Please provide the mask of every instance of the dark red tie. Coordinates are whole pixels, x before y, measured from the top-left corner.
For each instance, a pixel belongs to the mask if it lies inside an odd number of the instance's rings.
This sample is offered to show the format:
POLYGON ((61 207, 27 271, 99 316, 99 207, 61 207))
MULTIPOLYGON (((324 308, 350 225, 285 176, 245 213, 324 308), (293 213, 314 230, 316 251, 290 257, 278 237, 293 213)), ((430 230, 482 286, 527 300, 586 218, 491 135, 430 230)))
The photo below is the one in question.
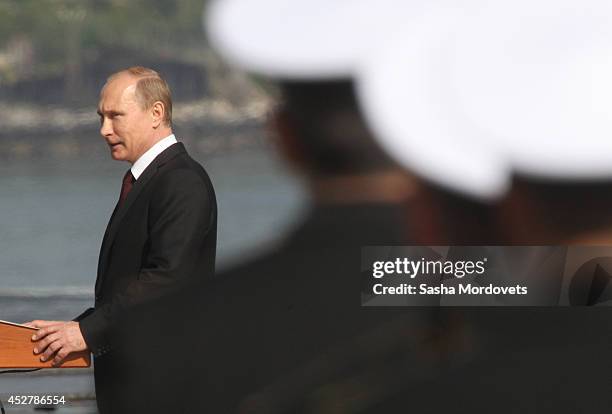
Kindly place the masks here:
POLYGON ((122 185, 119 202, 119 206, 121 206, 127 197, 133 186, 135 179, 131 172, 131 169, 126 172, 126 173, 123 179, 122 185))

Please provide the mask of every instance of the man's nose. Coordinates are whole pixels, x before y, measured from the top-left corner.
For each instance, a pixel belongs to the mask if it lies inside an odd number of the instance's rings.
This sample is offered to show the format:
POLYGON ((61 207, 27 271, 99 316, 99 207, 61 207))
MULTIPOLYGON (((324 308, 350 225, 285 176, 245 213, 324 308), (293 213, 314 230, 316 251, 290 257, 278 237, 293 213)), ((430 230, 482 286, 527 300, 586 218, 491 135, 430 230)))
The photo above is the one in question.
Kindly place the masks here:
POLYGON ((112 124, 108 118, 103 118, 100 129, 100 134, 105 137, 109 137, 112 136, 113 132, 112 124))

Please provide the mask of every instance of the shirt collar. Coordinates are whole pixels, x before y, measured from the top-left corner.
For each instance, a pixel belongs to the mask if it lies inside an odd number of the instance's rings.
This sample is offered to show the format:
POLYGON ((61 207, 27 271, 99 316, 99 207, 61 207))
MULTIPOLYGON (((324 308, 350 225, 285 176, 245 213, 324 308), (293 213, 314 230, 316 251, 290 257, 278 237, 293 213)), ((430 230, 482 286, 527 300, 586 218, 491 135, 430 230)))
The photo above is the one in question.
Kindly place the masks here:
POLYGON ((132 165, 131 170, 133 176, 136 181, 147 167, 153 162, 156 157, 169 147, 177 142, 177 140, 173 134, 172 134, 159 141, 148 150, 132 165))

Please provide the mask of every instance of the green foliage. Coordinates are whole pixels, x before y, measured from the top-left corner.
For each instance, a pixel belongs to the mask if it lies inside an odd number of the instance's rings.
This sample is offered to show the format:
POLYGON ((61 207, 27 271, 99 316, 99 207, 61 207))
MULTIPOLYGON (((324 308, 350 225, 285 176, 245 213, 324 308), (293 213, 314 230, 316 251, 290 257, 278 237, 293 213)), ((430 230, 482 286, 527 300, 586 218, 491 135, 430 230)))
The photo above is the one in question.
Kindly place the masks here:
POLYGON ((100 56, 118 51, 125 53, 135 52, 142 54, 180 58, 183 49, 201 46, 204 42, 201 20, 204 0, 0 0, 0 54, 16 39, 27 39, 33 46, 36 65, 34 72, 40 74, 61 72, 68 66, 86 62, 94 62, 100 56))

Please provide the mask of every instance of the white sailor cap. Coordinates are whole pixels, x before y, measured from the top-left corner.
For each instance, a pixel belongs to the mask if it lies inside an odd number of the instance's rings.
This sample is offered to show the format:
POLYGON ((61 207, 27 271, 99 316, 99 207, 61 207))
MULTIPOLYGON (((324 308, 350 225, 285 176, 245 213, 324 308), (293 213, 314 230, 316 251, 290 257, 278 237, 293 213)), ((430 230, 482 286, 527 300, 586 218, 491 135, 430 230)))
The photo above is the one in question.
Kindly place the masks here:
POLYGON ((329 80, 347 78, 354 81, 363 113, 381 146, 410 170, 437 184, 479 198, 497 198, 507 191, 513 173, 558 180, 592 180, 612 178, 612 12, 612 2, 601 0, 517 0, 510 2, 433 0, 428 2, 409 0, 215 0, 205 12, 205 24, 212 46, 229 61, 250 72, 274 78, 292 80, 329 80))

